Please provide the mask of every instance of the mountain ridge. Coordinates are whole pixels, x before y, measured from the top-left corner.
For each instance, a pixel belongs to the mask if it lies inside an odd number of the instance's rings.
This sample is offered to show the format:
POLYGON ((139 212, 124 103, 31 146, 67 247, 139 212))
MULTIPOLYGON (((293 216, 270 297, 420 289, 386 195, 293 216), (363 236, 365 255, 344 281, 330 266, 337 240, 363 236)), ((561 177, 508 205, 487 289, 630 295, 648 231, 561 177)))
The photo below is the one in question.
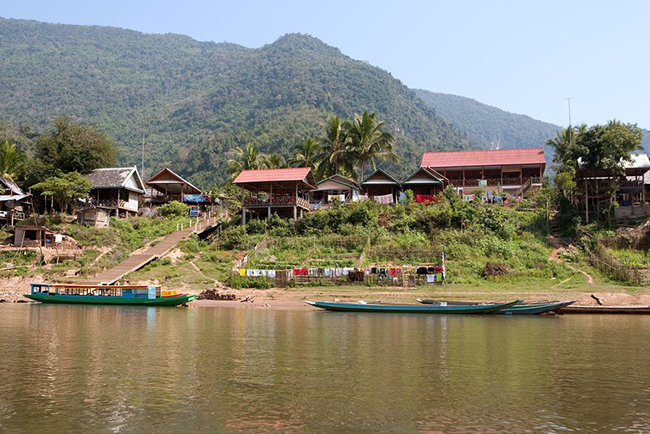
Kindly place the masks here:
POLYGON ((69 115, 81 122, 96 125, 122 146, 121 164, 139 164, 143 131, 147 142, 147 166, 153 171, 167 165, 175 167, 180 173, 204 184, 227 179, 226 153, 234 147, 252 143, 258 144, 263 152, 277 152, 288 158, 294 146, 306 137, 320 134, 329 113, 349 118, 366 109, 377 112, 378 119, 386 122, 386 129, 396 137, 395 149, 402 159, 401 165, 388 165, 400 177, 416 168, 424 150, 469 148, 471 143, 464 134, 439 117, 407 87, 388 72, 345 55, 339 50, 309 35, 287 34, 259 48, 248 48, 232 43, 201 42, 185 36, 148 34, 109 27, 50 24, 33 21, 0 19, 0 55, 4 60, 0 65, 0 120, 13 125, 30 125, 37 129, 47 128, 58 115, 69 115))

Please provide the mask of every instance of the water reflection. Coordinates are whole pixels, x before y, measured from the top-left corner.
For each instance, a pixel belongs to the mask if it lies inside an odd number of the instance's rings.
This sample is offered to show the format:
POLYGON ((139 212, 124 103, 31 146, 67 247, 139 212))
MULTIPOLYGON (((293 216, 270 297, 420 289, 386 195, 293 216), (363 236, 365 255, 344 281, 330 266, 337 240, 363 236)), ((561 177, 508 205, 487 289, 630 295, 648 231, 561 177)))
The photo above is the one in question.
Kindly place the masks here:
POLYGON ((379 431, 446 432, 504 431, 508 432, 578 430, 597 432, 625 429, 636 431, 650 430, 650 368, 647 361, 650 318, 596 316, 531 318, 511 317, 384 315, 219 308, 164 309, 99 306, 11 305, 0 307, 0 358, 4 371, 0 389, 0 430, 88 432, 93 431, 134 432, 142 431, 297 432, 379 431))

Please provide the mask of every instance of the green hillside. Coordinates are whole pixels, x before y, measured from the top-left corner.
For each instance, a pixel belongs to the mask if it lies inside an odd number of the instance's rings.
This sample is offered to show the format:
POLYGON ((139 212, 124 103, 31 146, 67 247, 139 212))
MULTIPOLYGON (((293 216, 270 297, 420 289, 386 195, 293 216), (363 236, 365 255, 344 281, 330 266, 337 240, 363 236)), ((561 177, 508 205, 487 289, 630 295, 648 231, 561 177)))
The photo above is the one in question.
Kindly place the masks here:
MULTIPOLYGON (((228 43, 200 42, 179 34, 154 35, 107 27, 62 25, 0 18, 0 122, 40 130, 52 124, 57 116, 68 115, 84 123, 97 125, 122 147, 121 163, 140 164, 142 132, 146 133, 147 174, 165 165, 171 165, 181 173, 205 185, 224 179, 226 175, 226 152, 233 147, 251 142, 259 144, 263 152, 278 152, 286 156, 307 135, 319 134, 328 114, 334 113, 347 118, 366 109, 376 112, 396 138, 396 150, 403 163, 393 169, 400 176, 416 168, 424 150, 467 148, 471 145, 468 137, 441 119, 409 89, 385 71, 343 55, 340 51, 306 35, 290 34, 256 50, 228 43)), ((21 136, 30 135, 21 130, 21 136)))
MULTIPOLYGON (((495 107, 484 104, 472 99, 460 96, 415 89, 416 94, 426 103, 435 110, 438 115, 466 134, 470 140, 482 148, 490 149, 497 148, 512 148, 535 147, 543 146, 547 139, 554 136, 559 127, 555 125, 537 120, 525 115, 510 113, 495 107)), ((552 154, 547 151, 547 159, 552 154)))

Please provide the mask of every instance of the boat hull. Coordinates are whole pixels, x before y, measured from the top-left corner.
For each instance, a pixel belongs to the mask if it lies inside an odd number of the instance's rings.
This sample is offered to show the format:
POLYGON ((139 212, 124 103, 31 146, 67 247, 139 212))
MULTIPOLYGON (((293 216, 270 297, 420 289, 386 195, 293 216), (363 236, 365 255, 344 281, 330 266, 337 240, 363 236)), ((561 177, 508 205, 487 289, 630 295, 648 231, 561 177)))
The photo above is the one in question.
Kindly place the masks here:
POLYGON ((650 315, 650 306, 577 306, 569 306, 561 309, 560 313, 567 314, 641 314, 650 315))
POLYGON ((448 306, 426 305, 402 305, 380 304, 343 303, 337 302, 305 302, 309 305, 326 310, 344 312, 362 312, 385 313, 403 313, 426 314, 473 314, 490 313, 513 306, 520 301, 489 305, 452 305, 448 306))
POLYGON ((32 294, 24 294, 25 298, 44 303, 73 304, 90 304, 113 305, 146 306, 175 306, 191 302, 197 297, 191 294, 187 294, 165 297, 161 297, 153 299, 132 297, 106 296, 65 295, 58 294, 54 295, 48 294, 34 293, 32 294))
POLYGON ((493 313, 495 314, 518 315, 537 315, 547 313, 560 311, 574 302, 560 302, 556 303, 534 304, 528 305, 522 304, 513 306, 509 308, 503 309, 493 313))

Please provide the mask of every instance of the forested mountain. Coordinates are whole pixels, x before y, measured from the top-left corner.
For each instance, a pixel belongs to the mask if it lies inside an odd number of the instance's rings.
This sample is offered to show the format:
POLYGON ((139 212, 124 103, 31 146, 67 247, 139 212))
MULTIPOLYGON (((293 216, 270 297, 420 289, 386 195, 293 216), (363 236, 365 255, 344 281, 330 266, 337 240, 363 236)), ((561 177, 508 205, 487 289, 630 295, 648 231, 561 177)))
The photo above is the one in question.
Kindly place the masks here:
MULTIPOLYGON (((425 90, 415 89, 416 94, 426 103, 442 118, 450 123, 458 129, 466 133, 470 140, 480 147, 485 149, 536 147, 543 146, 547 139, 553 137, 560 127, 552 124, 536 120, 528 116, 507 112, 498 108, 481 103, 473 99, 460 96, 441 93, 436 93, 425 90)), ((548 162, 552 156, 550 149, 546 153, 548 162)))
MULTIPOLYGON (((470 140, 479 147, 488 149, 499 148, 515 148, 544 146, 547 139, 555 136, 556 132, 560 130, 559 126, 534 119, 526 115, 511 113, 492 106, 487 105, 470 98, 418 89, 414 89, 417 95, 428 105, 435 110, 437 115, 467 135, 470 140)), ((644 136, 642 144, 646 152, 650 152, 650 131, 643 130, 644 136)), ((546 155, 547 163, 551 164, 553 156, 553 149, 546 147, 546 155)))
MULTIPOLYGON (((121 163, 140 164, 142 132, 146 133, 146 159, 147 175, 165 164, 205 185, 226 178, 226 152, 233 147, 253 143, 259 144, 263 152, 278 152, 288 157, 293 147, 309 135, 320 134, 327 115, 334 113, 346 118, 366 110, 375 111, 396 139, 395 150, 403 162, 392 168, 400 177, 418 166, 423 150, 460 149, 471 146, 468 137, 440 118, 410 90, 388 72, 348 57, 317 39, 306 35, 290 34, 256 50, 228 43, 200 42, 179 34, 154 35, 107 27, 63 25, 0 18, 0 121, 14 126, 28 126, 39 131, 51 125, 57 116, 68 115, 81 122, 94 125, 109 134, 122 148, 121 163)), ((28 137, 34 133, 24 127, 13 130, 19 137, 28 137)))

